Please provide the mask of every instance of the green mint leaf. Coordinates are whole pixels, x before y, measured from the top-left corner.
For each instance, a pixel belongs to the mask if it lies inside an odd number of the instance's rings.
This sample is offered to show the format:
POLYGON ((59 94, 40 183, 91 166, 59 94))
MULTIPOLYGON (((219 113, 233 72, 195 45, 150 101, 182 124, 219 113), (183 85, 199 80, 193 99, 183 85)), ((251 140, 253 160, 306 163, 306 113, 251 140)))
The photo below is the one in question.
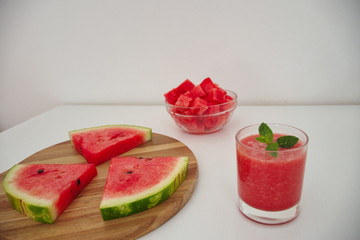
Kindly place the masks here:
POLYGON ((279 156, 278 155, 277 151, 279 147, 278 143, 277 142, 273 142, 269 144, 268 144, 265 150, 270 151, 276 151, 274 152, 270 152, 271 155, 275 157, 279 156))
POLYGON ((268 144, 266 148, 266 150, 271 151, 277 151, 279 147, 279 146, 277 142, 273 142, 269 144, 268 144))
POLYGON ((274 157, 278 157, 278 152, 270 152, 270 155, 274 157))
POLYGON ((265 143, 269 144, 273 142, 273 133, 269 126, 265 123, 263 123, 265 122, 261 123, 258 130, 260 135, 264 141, 265 143))
POLYGON ((263 143, 267 143, 267 139, 265 137, 261 136, 259 137, 254 138, 259 142, 263 143))
POLYGON ((269 126, 265 123, 261 123, 258 129, 260 137, 256 137, 256 141, 267 144, 265 150, 269 151, 273 151, 269 153, 276 158, 278 156, 278 152, 277 152, 279 148, 290 148, 294 146, 299 140, 300 139, 294 136, 283 136, 278 138, 276 142, 274 142, 273 137, 273 133, 269 126))
POLYGON ((278 146, 282 148, 290 148, 294 146, 299 140, 300 139, 294 136, 282 136, 277 139, 278 146))

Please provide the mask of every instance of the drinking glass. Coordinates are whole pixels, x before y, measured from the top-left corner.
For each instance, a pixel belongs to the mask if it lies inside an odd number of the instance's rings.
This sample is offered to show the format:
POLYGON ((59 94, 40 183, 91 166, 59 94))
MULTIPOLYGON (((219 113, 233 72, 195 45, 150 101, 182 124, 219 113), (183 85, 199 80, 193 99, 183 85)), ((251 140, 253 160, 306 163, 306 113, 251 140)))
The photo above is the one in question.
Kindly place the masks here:
POLYGON ((297 217, 299 210, 306 160, 308 143, 308 137, 306 133, 299 129, 291 126, 280 124, 268 124, 274 135, 274 141, 279 137, 285 135, 291 135, 299 138, 298 143, 290 148, 280 148, 276 151, 265 150, 266 144, 257 141, 255 138, 259 136, 258 131, 260 124, 244 127, 236 133, 237 173, 239 210, 247 217, 257 222, 267 224, 279 224, 288 222, 297 217))

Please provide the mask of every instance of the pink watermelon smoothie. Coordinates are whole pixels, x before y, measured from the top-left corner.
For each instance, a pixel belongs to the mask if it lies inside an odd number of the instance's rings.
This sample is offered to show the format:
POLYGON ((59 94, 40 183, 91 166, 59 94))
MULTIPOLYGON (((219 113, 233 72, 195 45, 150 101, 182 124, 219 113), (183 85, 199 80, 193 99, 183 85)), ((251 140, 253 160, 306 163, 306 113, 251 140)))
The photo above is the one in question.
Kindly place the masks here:
MULTIPOLYGON (((266 144, 258 142, 255 138, 260 135, 250 135, 240 140, 237 146, 238 185, 238 194, 242 201, 254 208, 266 211, 280 211, 288 209, 299 203, 301 196, 304 173, 306 157, 306 149, 303 149, 304 143, 300 141, 290 149, 279 149, 277 157, 272 156, 269 151, 265 151, 266 144)), ((278 134, 274 134, 274 140, 283 135, 278 134)))

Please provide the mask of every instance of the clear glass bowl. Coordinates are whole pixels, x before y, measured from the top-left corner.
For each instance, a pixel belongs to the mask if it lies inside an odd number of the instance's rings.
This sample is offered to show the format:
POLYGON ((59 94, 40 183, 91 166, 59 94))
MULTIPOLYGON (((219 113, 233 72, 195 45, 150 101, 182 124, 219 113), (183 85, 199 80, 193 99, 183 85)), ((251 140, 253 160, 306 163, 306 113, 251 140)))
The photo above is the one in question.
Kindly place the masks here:
POLYGON ((227 94, 234 99, 230 101, 225 103, 220 104, 201 107, 183 107, 170 104, 167 102, 165 102, 166 108, 168 112, 178 126, 183 130, 189 133, 196 134, 203 134, 212 133, 217 131, 223 128, 229 121, 233 113, 237 106, 237 94, 231 91, 226 90, 227 94))

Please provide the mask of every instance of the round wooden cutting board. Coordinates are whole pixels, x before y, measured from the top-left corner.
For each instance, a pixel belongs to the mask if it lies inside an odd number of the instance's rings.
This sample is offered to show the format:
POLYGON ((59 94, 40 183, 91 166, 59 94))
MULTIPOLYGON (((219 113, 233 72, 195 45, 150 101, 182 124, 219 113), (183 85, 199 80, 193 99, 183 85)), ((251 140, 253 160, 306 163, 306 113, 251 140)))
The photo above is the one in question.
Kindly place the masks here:
MULTIPOLYGON (((171 197, 160 204, 148 210, 126 217, 107 221, 103 221, 99 208, 106 179, 109 165, 109 161, 97 166, 98 174, 85 188, 79 195, 61 215, 57 219, 54 224, 45 224, 36 222, 28 218, 24 215, 11 208, 4 190, 0 187, 0 239, 70 239, 79 239, 83 240, 98 239, 135 239, 159 227, 177 213, 189 200, 196 186, 198 174, 198 167, 196 159, 192 152, 187 146, 175 139, 159 134, 153 133, 152 140, 141 145, 120 156, 152 157, 161 156, 189 156, 188 174, 185 180, 171 197)), ((84 158, 76 152, 69 141, 65 141, 40 151, 23 160, 22 163, 44 163, 53 164, 60 163, 65 164, 86 162, 84 158)), ((0 175, 1 183, 6 173, 6 171, 0 175)))

